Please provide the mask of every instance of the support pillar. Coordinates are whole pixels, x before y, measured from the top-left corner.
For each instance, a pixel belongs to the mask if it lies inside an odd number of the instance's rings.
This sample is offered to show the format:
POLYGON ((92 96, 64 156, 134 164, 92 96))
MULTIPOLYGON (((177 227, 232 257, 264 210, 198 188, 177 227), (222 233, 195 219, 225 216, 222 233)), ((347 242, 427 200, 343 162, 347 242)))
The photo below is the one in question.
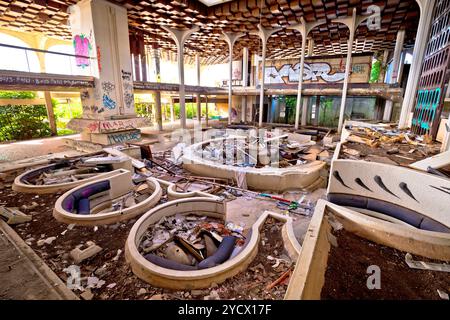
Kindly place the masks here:
POLYGON ((366 16, 357 16, 356 12, 356 8, 354 8, 351 17, 336 19, 332 20, 332 22, 345 24, 349 29, 349 34, 350 34, 348 42, 347 55, 346 62, 345 75, 342 92, 340 111, 339 121, 338 126, 338 133, 341 133, 343 125, 344 119, 345 109, 347 97, 348 85, 351 67, 352 59, 352 55, 353 43, 356 29, 360 23, 369 18, 366 16))
POLYGON ((262 127, 263 118, 264 100, 264 94, 265 72, 265 65, 267 46, 267 42, 271 35, 283 29, 282 28, 266 29, 260 24, 258 24, 258 32, 254 33, 260 37, 262 42, 262 54, 261 71, 260 94, 259 117, 258 127, 262 127))
POLYGON ((383 116, 383 121, 391 121, 391 117, 393 108, 393 101, 391 100, 386 100, 385 103, 384 111, 383 116))
MULTIPOLYGON (((244 88, 248 86, 248 67, 249 51, 247 47, 243 48, 242 69, 242 85, 244 88)), ((245 123, 246 122, 247 104, 247 97, 245 94, 242 98, 241 103, 242 107, 241 114, 241 121, 245 123)))
POLYGON ((45 91, 44 94, 46 106, 47 113, 50 127, 52 137, 57 135, 57 127, 54 113, 52 101, 51 94, 49 91, 45 91))
POLYGON ((199 30, 198 25, 188 30, 179 30, 165 26, 160 26, 170 34, 172 38, 175 42, 177 46, 178 65, 179 79, 179 91, 180 113, 180 124, 182 129, 186 129, 186 118, 185 95, 184 67, 184 46, 185 42, 189 37, 193 33, 199 30))
POLYGON ((94 88, 86 88, 81 91, 81 100, 83 108, 82 119, 73 119, 69 122, 68 127, 78 131, 83 131, 82 138, 92 142, 107 145, 127 142, 140 139, 140 131, 136 128, 149 125, 149 119, 136 116, 134 103, 132 69, 130 54, 130 43, 127 12, 125 8, 105 0, 83 0, 74 5, 69 7, 69 16, 72 34, 75 45, 75 51, 88 47, 90 59, 86 59, 81 62, 79 68, 83 68, 87 65, 91 68, 94 79, 94 88), (80 42, 80 49, 76 48, 80 42), (97 56, 100 60, 96 60, 97 56))
POLYGON ((307 117, 308 107, 309 97, 305 97, 307 96, 303 97, 302 114, 302 116, 301 120, 302 126, 305 126, 307 123, 307 117))
MULTIPOLYGON (((197 93, 196 97, 197 107, 197 116, 199 124, 201 125, 201 97, 200 93, 197 93)), ((199 86, 201 85, 200 74, 201 69, 200 58, 199 54, 196 55, 196 60, 197 78, 197 85, 199 86)))
POLYGON ((223 32, 223 38, 227 43, 229 47, 229 67, 228 100, 228 124, 232 123, 231 117, 232 111, 232 79, 233 73, 232 75, 233 49, 234 43, 241 37, 242 37, 246 34, 242 33, 227 33, 223 32))
POLYGON ((405 36, 405 30, 403 29, 398 31, 397 36, 396 43, 394 51, 393 60, 393 66, 391 75, 391 79, 389 79, 388 83, 393 84, 395 84, 399 82, 398 78, 399 74, 401 60, 401 56, 403 48, 405 36))
POLYGON ((205 95, 205 100, 206 104, 205 113, 206 113, 205 116, 205 122, 207 128, 208 126, 209 115, 208 104, 208 97, 209 96, 205 95))
MULTIPOLYGON (((321 21, 317 21, 312 23, 306 23, 303 17, 300 17, 301 23, 297 25, 289 27, 287 28, 296 30, 300 33, 302 38, 301 53, 300 66, 298 87, 297 94, 296 108, 295 123, 295 129, 299 129, 300 115, 300 110, 302 94, 303 79, 305 58, 306 52, 306 47, 307 37, 310 31, 315 27, 325 22, 321 21)), ((306 120, 304 123, 302 120, 302 125, 306 125, 306 120)))
POLYGON ((428 35, 431 27, 433 10, 435 2, 435 0, 416 0, 420 8, 420 18, 416 36, 411 67, 405 91, 399 122, 399 128, 404 130, 408 125, 408 118, 413 109, 419 80, 424 56, 427 44, 428 35))
MULTIPOLYGON (((154 95, 155 95, 155 116, 158 128, 158 132, 163 130, 162 119, 161 98, 161 93, 160 91, 156 91, 154 95)), ((154 62, 155 68, 154 70, 156 75, 156 82, 160 82, 161 79, 160 74, 160 52, 158 48, 154 47, 152 50, 152 58, 154 62)))
POLYGON ((172 99, 170 106, 169 105, 170 111, 170 116, 171 122, 174 122, 175 121, 174 106, 173 100, 172 99))

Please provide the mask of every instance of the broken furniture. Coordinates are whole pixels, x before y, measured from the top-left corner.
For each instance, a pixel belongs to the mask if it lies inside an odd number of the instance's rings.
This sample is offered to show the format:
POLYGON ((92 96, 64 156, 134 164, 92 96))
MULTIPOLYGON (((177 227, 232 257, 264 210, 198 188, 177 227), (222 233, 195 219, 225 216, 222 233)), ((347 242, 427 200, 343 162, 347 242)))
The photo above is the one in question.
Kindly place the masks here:
MULTIPOLYGON (((423 230, 369 216, 358 212, 320 199, 316 206, 315 212, 309 226, 302 245, 302 249, 288 287, 285 298, 289 300, 306 299, 320 299, 322 289, 324 285, 330 249, 337 244, 333 231, 345 230, 372 242, 426 258, 450 261, 450 234, 446 233, 423 230)), ((364 252, 352 252, 356 255, 364 255, 364 252)), ((352 273, 348 272, 349 277, 353 277, 352 273)), ((367 267, 372 264, 368 260, 367 267)))
POLYGON ((125 251, 125 257, 130 264, 133 272, 138 277, 154 286, 173 289, 197 289, 210 287, 212 283, 220 283, 246 269, 257 254, 260 236, 259 231, 267 217, 271 216, 286 223, 282 230, 284 245, 290 256, 294 258, 298 256, 301 246, 295 238, 290 217, 268 212, 261 215, 257 222, 253 225, 245 245, 239 253, 222 263, 218 265, 203 269, 187 268, 183 270, 177 270, 157 265, 161 261, 157 258, 152 262, 146 259, 139 251, 139 247, 144 236, 148 229, 159 222, 162 218, 173 216, 177 214, 185 215, 194 214, 207 216, 225 220, 226 204, 217 198, 194 197, 176 200, 157 206, 142 216, 133 226, 126 242, 125 251))
POLYGON ((96 156, 83 158, 55 160, 55 163, 28 171, 16 177, 12 189, 17 192, 43 194, 54 193, 71 189, 82 184, 100 179, 105 178, 111 175, 111 171, 122 168, 132 170, 131 161, 124 157, 111 157, 104 153, 104 156, 96 156))
MULTIPOLYGON (((245 145, 248 139, 241 136, 230 136, 226 138, 213 139, 194 144, 184 149, 182 159, 184 168, 198 175, 228 179, 235 179, 238 174, 245 174, 246 183, 249 188, 260 190, 269 190, 275 192, 282 192, 289 189, 312 189, 316 186, 320 185, 321 179, 319 171, 325 166, 325 162, 313 160, 309 162, 300 160, 295 160, 296 164, 299 161, 303 164, 290 165, 286 167, 279 167, 279 163, 287 160, 279 158, 279 162, 272 164, 275 166, 270 166, 271 157, 263 152, 258 152, 254 155, 239 147, 240 144, 245 145), (232 163, 223 163, 221 152, 232 152, 230 159, 235 159, 235 152, 238 152, 244 159, 250 159, 249 161, 255 163, 257 162, 266 165, 263 167, 258 167, 246 165, 245 161, 239 165, 232 163), (204 148, 212 143, 225 145, 224 150, 214 148, 210 151, 211 157, 205 156, 204 148), (227 151, 226 143, 233 140, 237 141, 238 151, 227 151)), ((292 152, 298 153, 314 144, 313 142, 303 146, 297 143, 293 143, 288 147, 293 147, 292 152)))
POLYGON ((56 201, 53 213, 54 217, 59 221, 69 224, 86 225, 94 225, 108 224, 130 219, 139 215, 147 211, 158 203, 162 194, 162 190, 157 180, 153 178, 146 178, 144 182, 136 185, 133 183, 131 171, 120 169, 111 172, 108 177, 84 184, 73 189, 65 193, 56 201))
POLYGON ((329 183, 327 192, 328 200, 336 204, 353 208, 367 214, 390 219, 394 218, 418 229, 450 233, 450 217, 448 213, 448 203, 450 199, 450 180, 439 176, 403 167, 380 163, 343 159, 337 159, 337 152, 332 162, 329 183))
POLYGON ((22 212, 16 208, 10 208, 2 206, 0 206, 0 218, 2 218, 6 219, 6 223, 10 225, 19 224, 27 222, 29 222, 33 219, 31 215, 27 215, 22 212))

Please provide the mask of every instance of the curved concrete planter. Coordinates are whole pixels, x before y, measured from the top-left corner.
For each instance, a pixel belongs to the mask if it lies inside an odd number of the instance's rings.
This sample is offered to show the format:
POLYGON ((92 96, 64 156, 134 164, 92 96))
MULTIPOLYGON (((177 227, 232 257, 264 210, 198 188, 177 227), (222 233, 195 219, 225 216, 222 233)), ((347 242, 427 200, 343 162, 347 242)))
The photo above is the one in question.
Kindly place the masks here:
POLYGON ((133 218, 145 212, 156 205, 159 201, 162 195, 162 189, 157 180, 153 178, 148 178, 145 183, 152 190, 152 194, 145 200, 131 207, 115 211, 103 212, 104 209, 110 206, 112 201, 122 197, 133 188, 131 180, 131 173, 123 169, 111 172, 111 177, 84 184, 63 194, 56 202, 54 208, 53 215, 58 221, 69 224, 92 226, 98 225, 115 223, 133 218), (78 191, 103 182, 109 182, 110 186, 110 190, 100 193, 100 197, 96 197, 90 200, 92 207, 91 214, 84 215, 71 212, 64 208, 64 201, 78 191))
POLYGON ((339 205, 358 207, 366 206, 367 209, 387 214, 424 230, 450 232, 450 215, 448 214, 450 197, 450 180, 439 176, 399 166, 357 160, 337 159, 341 145, 339 143, 331 167, 329 183, 327 192, 329 200, 339 205), (385 208, 387 212, 380 210, 385 208))
POLYGON ((220 265, 206 269, 190 271, 182 271, 164 268, 148 261, 138 251, 138 247, 146 230, 152 225, 156 223, 163 217, 179 214, 188 214, 193 213, 223 219, 225 218, 226 204, 216 199, 196 197, 172 201, 157 207, 148 212, 139 219, 132 228, 126 242, 125 255, 135 275, 154 286, 166 288, 187 290, 192 289, 207 288, 213 283, 220 283, 246 269, 256 256, 260 237, 259 231, 268 216, 272 216, 276 219, 287 222, 281 229, 285 247, 291 257, 296 258, 301 248, 294 235, 291 218, 270 212, 265 212, 252 227, 250 238, 244 248, 234 257, 220 265))
POLYGON ((246 176, 246 180, 248 187, 259 190, 267 190, 277 192, 281 192, 291 189, 305 189, 314 184, 320 177, 319 171, 325 166, 325 162, 321 161, 316 161, 303 165, 299 165, 287 168, 274 168, 270 167, 266 168, 248 168, 237 167, 232 165, 220 164, 199 157, 196 153, 203 145, 212 142, 226 139, 221 138, 204 141, 200 143, 194 144, 184 149, 184 153, 182 159, 184 168, 198 175, 228 179, 235 179, 237 172, 245 172, 246 176))
MULTIPOLYGON (((46 194, 59 192, 69 190, 82 184, 83 184, 112 176, 111 172, 100 173, 92 177, 72 182, 61 183, 57 184, 45 185, 35 185, 29 184, 25 182, 28 177, 39 174, 45 172, 51 172, 55 168, 56 164, 52 164, 27 171, 16 177, 13 184, 12 189, 17 192, 25 193, 46 194)), ((130 161, 126 161, 123 163, 114 165, 112 170, 122 168, 132 168, 130 161)))
POLYGON ((421 230, 373 218, 341 206, 336 205, 323 200, 319 200, 304 240, 302 249, 284 299, 320 299, 321 291, 325 281, 325 273, 327 268, 328 256, 331 245, 329 237, 333 224, 340 223, 344 229, 368 240, 416 255, 447 261, 450 259, 450 234, 421 230))

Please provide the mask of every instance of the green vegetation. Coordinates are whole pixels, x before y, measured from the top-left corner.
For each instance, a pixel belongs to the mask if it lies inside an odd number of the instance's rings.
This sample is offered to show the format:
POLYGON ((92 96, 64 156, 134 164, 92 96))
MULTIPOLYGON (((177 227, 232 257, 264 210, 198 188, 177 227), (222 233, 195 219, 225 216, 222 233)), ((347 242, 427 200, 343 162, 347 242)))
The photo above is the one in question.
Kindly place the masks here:
POLYGON ((82 116, 82 106, 80 101, 68 101, 64 103, 59 102, 54 99, 52 100, 57 126, 58 136, 68 135, 77 133, 76 132, 66 127, 69 121, 74 118, 78 118, 82 116))
MULTIPOLYGON (((3 106, 0 106, 0 141, 22 140, 50 136, 51 131, 48 122, 46 109, 45 105, 37 105, 33 106, 27 105, 7 105, 3 106)), ((32 99, 36 98, 36 94, 32 92, 0 92, 0 98, 5 99, 32 99)))

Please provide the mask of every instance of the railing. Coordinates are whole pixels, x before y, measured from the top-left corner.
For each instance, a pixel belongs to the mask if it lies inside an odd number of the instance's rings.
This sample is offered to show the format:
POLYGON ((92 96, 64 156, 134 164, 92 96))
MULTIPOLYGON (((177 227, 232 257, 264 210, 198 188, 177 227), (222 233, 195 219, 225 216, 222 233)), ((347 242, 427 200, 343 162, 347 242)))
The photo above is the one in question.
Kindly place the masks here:
POLYGON ((76 75, 93 76, 93 63, 97 63, 97 58, 82 55, 78 55, 60 52, 37 49, 5 44, 0 43, 0 70, 8 70, 29 72, 42 73, 52 73, 68 75, 76 75))

